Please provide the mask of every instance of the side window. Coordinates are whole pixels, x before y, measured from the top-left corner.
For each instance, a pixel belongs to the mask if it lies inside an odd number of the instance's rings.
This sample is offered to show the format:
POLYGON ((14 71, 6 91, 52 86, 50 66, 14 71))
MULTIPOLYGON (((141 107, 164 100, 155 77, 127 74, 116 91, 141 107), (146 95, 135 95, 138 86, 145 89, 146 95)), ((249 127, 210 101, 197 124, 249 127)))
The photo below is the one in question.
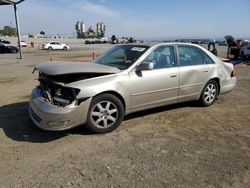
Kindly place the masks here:
POLYGON ((154 69, 159 69, 173 67, 175 66, 175 58, 174 47, 172 46, 161 46, 154 50, 146 57, 142 63, 146 63, 153 62, 154 66, 154 69))
POLYGON ((204 61, 199 49, 194 47, 186 46, 178 46, 179 62, 180 66, 186 66, 199 65, 204 64, 204 61))
POLYGON ((205 52, 201 51, 204 61, 205 64, 214 64, 214 62, 205 52))

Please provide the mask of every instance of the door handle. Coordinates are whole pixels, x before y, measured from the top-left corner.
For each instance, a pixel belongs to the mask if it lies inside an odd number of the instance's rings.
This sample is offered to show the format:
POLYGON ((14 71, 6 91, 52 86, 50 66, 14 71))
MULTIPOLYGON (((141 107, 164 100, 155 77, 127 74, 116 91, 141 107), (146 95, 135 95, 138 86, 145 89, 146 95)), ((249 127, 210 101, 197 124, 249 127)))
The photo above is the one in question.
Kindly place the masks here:
POLYGON ((173 78, 178 76, 177 75, 172 75, 169 77, 173 78))
POLYGON ((203 71, 206 73, 209 71, 207 70, 203 71))

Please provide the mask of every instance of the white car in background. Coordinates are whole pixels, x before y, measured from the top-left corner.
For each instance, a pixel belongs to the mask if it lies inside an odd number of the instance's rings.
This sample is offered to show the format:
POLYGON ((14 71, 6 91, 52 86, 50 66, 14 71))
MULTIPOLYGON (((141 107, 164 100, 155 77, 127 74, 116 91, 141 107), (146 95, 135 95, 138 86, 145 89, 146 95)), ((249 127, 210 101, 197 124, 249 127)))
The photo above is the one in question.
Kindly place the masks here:
MULTIPOLYGON (((21 47, 27 47, 28 46, 26 42, 25 41, 21 41, 20 43, 21 47)), ((17 44, 18 44, 18 43, 17 42, 17 44)))
POLYGON ((54 42, 48 42, 50 43, 43 44, 43 49, 52 50, 68 50, 69 48, 69 46, 64 43, 54 42))

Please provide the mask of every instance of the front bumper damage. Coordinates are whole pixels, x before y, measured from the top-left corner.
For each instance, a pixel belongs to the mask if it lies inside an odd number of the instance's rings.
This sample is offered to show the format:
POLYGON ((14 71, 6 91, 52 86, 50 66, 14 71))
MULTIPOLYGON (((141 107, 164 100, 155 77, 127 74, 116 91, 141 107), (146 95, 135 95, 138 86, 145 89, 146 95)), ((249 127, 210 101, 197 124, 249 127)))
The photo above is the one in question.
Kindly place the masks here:
POLYGON ((74 105, 74 104, 62 107, 61 106, 57 106, 48 102, 41 94, 41 92, 39 88, 35 88, 32 92, 30 101, 29 106, 29 114, 32 121, 40 128, 44 130, 60 131, 70 129, 79 125, 86 123, 87 116, 89 107, 91 101, 91 97, 85 100, 78 105, 74 105))

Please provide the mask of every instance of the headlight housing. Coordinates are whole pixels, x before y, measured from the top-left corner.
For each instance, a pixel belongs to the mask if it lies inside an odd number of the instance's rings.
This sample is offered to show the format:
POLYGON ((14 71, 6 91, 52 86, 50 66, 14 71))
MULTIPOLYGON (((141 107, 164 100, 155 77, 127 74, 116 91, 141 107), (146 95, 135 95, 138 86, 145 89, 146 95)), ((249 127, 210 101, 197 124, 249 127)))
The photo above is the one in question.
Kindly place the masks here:
POLYGON ((52 96, 52 99, 54 104, 60 106, 64 106, 62 107, 69 105, 74 101, 76 100, 76 96, 79 94, 80 90, 80 89, 65 87, 61 87, 59 88, 55 91, 53 98, 52 96))

